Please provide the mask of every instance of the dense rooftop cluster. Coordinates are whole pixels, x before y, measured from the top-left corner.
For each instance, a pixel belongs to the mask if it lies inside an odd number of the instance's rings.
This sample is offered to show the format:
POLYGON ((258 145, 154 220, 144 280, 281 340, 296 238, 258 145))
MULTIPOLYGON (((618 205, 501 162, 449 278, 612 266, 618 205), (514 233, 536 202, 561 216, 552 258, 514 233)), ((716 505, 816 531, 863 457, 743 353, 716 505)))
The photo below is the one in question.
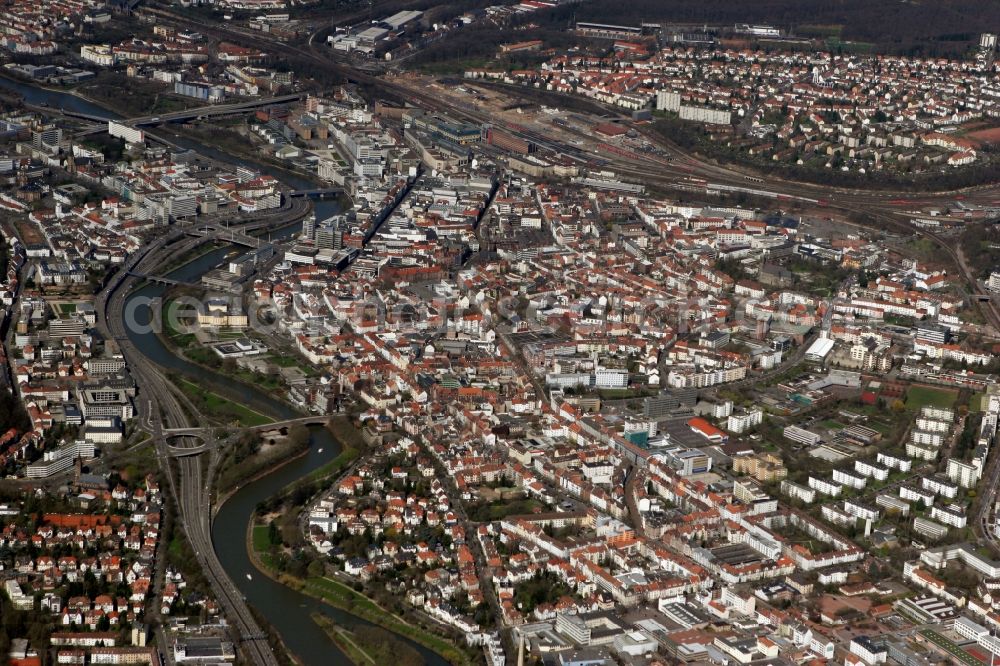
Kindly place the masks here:
POLYGON ((535 70, 516 70, 509 73, 490 70, 469 70, 466 76, 504 79, 559 92, 577 94, 631 109, 654 108, 689 120, 722 127, 729 132, 728 145, 778 161, 871 170, 887 168, 918 171, 940 166, 962 166, 980 159, 981 142, 974 137, 954 133, 957 128, 977 121, 995 119, 1000 91, 996 66, 987 60, 959 60, 785 52, 716 47, 670 46, 655 51, 643 44, 620 43, 611 57, 576 54, 556 56, 535 70), (741 132, 732 135, 731 122, 740 124, 741 132))

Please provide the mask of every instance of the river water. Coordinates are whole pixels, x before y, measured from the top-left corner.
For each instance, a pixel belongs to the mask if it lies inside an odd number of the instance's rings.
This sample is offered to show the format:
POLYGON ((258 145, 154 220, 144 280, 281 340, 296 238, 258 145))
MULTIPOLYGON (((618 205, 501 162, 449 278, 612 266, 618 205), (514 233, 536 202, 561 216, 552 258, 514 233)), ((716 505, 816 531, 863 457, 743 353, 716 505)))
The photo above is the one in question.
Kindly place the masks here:
MULTIPOLYGON (((71 93, 40 87, 0 75, 0 89, 16 93, 23 97, 25 102, 38 106, 46 105, 54 110, 67 110, 113 120, 122 119, 121 115, 71 93)), ((171 124, 166 124, 154 130, 157 135, 162 135, 172 143, 218 161, 252 168, 275 177, 294 189, 313 189, 317 184, 305 178, 281 169, 277 169, 269 165, 255 162, 228 154, 171 130, 171 124)))
MULTIPOLYGON (((258 572, 250 561, 246 546, 246 530, 258 504, 273 496, 292 483, 334 459, 343 447, 326 428, 314 428, 308 454, 242 487, 223 504, 214 518, 212 529, 214 546, 221 563, 239 590, 279 633, 287 646, 300 661, 309 666, 339 666, 351 663, 310 617, 315 612, 323 613, 345 628, 369 625, 365 621, 274 581, 258 572)), ((219 394, 278 420, 288 419, 299 415, 292 407, 274 396, 177 357, 164 345, 156 334, 129 331, 128 335, 136 347, 155 363, 219 394)), ((121 116, 72 94, 44 89, 0 76, 0 88, 18 92, 29 103, 67 109, 114 119, 121 116)), ((289 173, 239 159, 186 138, 171 136, 172 141, 220 161, 248 165, 273 175, 293 188, 304 189, 313 185, 289 173)), ((167 274, 176 280, 197 282, 201 275, 227 261, 233 248, 223 247, 211 251, 167 274)), ((396 636, 420 652, 428 666, 446 666, 447 662, 438 655, 404 637, 396 636)), ((151 284, 135 291, 128 298, 128 303, 138 297, 155 298, 163 295, 165 287, 151 284)), ((337 212, 338 202, 317 202, 316 217, 322 219, 337 212)), ((293 225, 271 235, 274 240, 297 233, 301 225, 293 225)), ((137 324, 148 323, 150 314, 148 309, 137 309, 137 324)))
MULTIPOLYGON (((257 608, 279 633, 290 650, 307 665, 345 665, 351 663, 311 619, 311 613, 320 612, 330 617, 339 625, 348 628, 369 623, 274 581, 259 573, 250 561, 246 547, 246 530, 258 504, 336 457, 343 447, 326 428, 314 428, 310 449, 306 455, 243 487, 224 503, 213 520, 213 543, 220 561, 230 577, 248 601, 257 608)), ((164 345, 156 334, 129 331, 128 335, 136 347, 154 362, 215 392, 278 420, 293 418, 299 414, 287 404, 266 393, 179 358, 164 345)), ((183 281, 197 281, 202 274, 228 260, 232 248, 222 247, 205 254, 169 273, 168 277, 183 281)), ((137 290, 128 297, 128 301, 139 297, 154 298, 162 296, 166 287, 152 284, 137 290)), ((398 637, 419 651, 430 666, 443 666, 447 663, 437 655, 403 637, 398 637)), ((149 309, 138 309, 136 316, 139 326, 149 323, 149 309)), ((297 232, 298 224, 285 229, 285 234, 297 232)))

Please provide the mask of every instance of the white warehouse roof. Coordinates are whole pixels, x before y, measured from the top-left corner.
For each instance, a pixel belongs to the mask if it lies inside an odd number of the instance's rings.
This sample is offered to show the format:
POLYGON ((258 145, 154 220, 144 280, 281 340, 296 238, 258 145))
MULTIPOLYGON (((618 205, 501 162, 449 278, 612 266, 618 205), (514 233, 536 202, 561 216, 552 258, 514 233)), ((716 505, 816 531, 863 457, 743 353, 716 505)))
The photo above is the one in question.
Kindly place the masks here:
POLYGON ((408 11, 401 11, 383 20, 382 23, 383 23, 389 26, 394 30, 422 16, 423 12, 421 11, 410 10, 408 11))
POLYGON ((819 338, 806 350, 806 356, 821 359, 826 357, 834 347, 834 340, 829 338, 819 338))

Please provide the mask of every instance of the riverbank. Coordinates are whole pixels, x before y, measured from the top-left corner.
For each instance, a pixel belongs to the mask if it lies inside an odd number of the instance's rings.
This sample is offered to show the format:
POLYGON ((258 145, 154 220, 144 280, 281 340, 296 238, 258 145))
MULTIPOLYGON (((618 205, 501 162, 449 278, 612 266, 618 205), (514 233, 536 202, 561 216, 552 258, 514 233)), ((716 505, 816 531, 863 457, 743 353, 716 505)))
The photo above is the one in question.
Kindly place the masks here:
POLYGON ((209 125, 217 129, 213 132, 204 130, 200 127, 195 127, 188 124, 181 124, 171 128, 172 135, 195 141, 219 151, 230 154, 245 160, 256 162, 275 171, 283 173, 298 179, 305 179, 317 186, 325 186, 330 185, 315 174, 291 169, 281 162, 267 157, 255 150, 247 150, 246 146, 253 145, 249 137, 244 137, 234 130, 218 125, 209 125))
MULTIPOLYGON (((212 509, 213 516, 221 510, 226 501, 246 486, 253 483, 308 455, 312 443, 301 450, 276 456, 277 460, 267 459, 256 460, 254 465, 248 466, 251 471, 248 477, 245 473, 247 467, 242 468, 244 473, 237 484, 225 490, 216 489, 219 493, 212 509)), ((335 458, 288 486, 284 490, 306 483, 313 482, 337 473, 345 468, 360 455, 360 450, 346 442, 334 427, 336 420, 347 417, 332 416, 330 424, 324 427, 331 437, 341 445, 342 449, 335 458)), ((248 523, 252 531, 253 517, 248 523)), ((252 552, 252 548, 248 548, 248 553, 252 552)))
POLYGON ((0 68, 0 78, 4 79, 13 83, 38 89, 55 94, 62 94, 71 95, 82 101, 104 110, 110 119, 119 119, 123 116, 107 107, 99 101, 88 97, 82 94, 74 88, 60 88, 44 85, 34 80, 20 77, 11 74, 10 71, 4 68, 0 68))
POLYGON ((324 631, 331 641, 341 649, 354 666, 377 665, 374 659, 358 645, 354 641, 346 632, 320 613, 313 613, 310 618, 324 631))
MULTIPOLYGON (((257 514, 246 525, 245 544, 249 560, 256 570, 274 581, 315 598, 393 633, 405 637, 434 652, 452 664, 463 666, 475 663, 465 651, 450 641, 389 611, 372 598, 326 575, 310 575, 302 577, 278 570, 270 552, 272 544, 268 534, 269 525, 259 523, 257 514)), ((318 484, 338 477, 351 466, 360 454, 364 441, 344 415, 327 427, 343 447, 337 457, 286 487, 279 495, 286 497, 307 484, 318 484), (353 438, 343 431, 349 427, 353 429, 353 438), (333 426, 340 425, 339 432, 333 426)), ((345 654, 354 658, 349 649, 345 649, 345 654)))
MULTIPOLYGON (((234 365, 227 369, 222 361, 213 352, 198 341, 193 333, 183 333, 171 327, 169 317, 163 317, 163 327, 156 331, 156 336, 167 350, 172 354, 192 365, 211 373, 217 374, 229 381, 251 389, 265 388, 270 391, 284 390, 283 386, 276 378, 240 369, 234 365), (208 361, 218 361, 218 365, 213 365, 208 361)), ((249 417, 249 422, 241 425, 265 425, 275 420, 269 416, 241 405, 240 407, 248 413, 243 415, 249 417)), ((232 404, 236 404, 233 400, 215 391, 210 391, 216 396, 232 404)), ((163 312, 168 312, 174 300, 170 299, 163 302, 163 312)), ((287 406, 298 414, 302 412, 291 405, 287 406)), ((207 389, 195 387, 203 391, 207 389)))
MULTIPOLYGON (((219 512, 228 500, 246 486, 262 479, 285 466, 294 462, 306 456, 309 452, 309 447, 295 454, 284 456, 282 461, 275 466, 268 466, 260 465, 257 470, 241 480, 238 484, 233 487, 218 494, 217 500, 213 505, 212 510, 213 520, 215 515, 219 512)), ((248 523, 252 526, 252 521, 248 523)))
POLYGON ((337 625, 321 614, 314 613, 312 618, 357 666, 378 666, 382 664, 394 664, 394 666, 422 666, 425 662, 415 650, 395 639, 387 631, 374 627, 365 627, 349 631, 337 625))
POLYGON ((247 550, 251 562, 260 573, 277 582, 369 622, 393 633, 407 638, 431 650, 455 666, 472 666, 475 662, 467 653, 450 641, 419 626, 410 623, 403 618, 390 612, 369 597, 331 578, 324 576, 297 577, 276 571, 263 560, 262 553, 255 549, 253 528, 257 526, 252 523, 248 527, 246 535, 247 550))
POLYGON ((252 479, 256 476, 276 469, 308 453, 312 438, 305 426, 294 426, 281 441, 270 444, 265 451, 261 445, 259 434, 249 432, 249 439, 240 437, 229 450, 225 451, 219 463, 213 483, 217 492, 224 495, 236 490, 245 483, 248 476, 252 479))
POLYGON ((242 427, 251 427, 262 426, 272 423, 273 419, 269 417, 182 378, 178 378, 174 383, 192 402, 200 413, 209 414, 232 418, 234 423, 242 427))

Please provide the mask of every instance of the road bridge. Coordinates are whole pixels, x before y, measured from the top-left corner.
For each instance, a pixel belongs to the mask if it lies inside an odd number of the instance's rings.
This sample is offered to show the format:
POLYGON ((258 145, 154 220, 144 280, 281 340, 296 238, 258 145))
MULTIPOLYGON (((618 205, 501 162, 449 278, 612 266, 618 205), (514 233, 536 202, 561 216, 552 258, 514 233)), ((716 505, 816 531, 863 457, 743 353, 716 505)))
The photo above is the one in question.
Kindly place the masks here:
POLYGON ((98 123, 101 123, 103 131, 107 131, 107 122, 114 119, 107 116, 103 116, 70 109, 65 109, 61 108, 57 111, 64 116, 87 120, 98 123))
POLYGON ((209 105, 155 115, 147 115, 128 118, 114 118, 109 115, 99 115, 71 109, 59 108, 58 110, 62 115, 91 121, 103 124, 105 131, 107 122, 111 120, 136 127, 157 125, 174 122, 184 122, 195 119, 201 119, 244 112, 267 106, 290 103, 302 100, 305 96, 305 92, 226 104, 209 105))
POLYGON ((191 286, 193 287, 200 286, 194 283, 187 282, 161 276, 144 274, 139 272, 129 271, 127 274, 131 277, 139 278, 149 282, 171 286, 175 286, 179 285, 184 286, 191 286))
MULTIPOLYGON (((265 431, 301 425, 310 426, 325 426, 329 424, 330 417, 325 415, 313 415, 277 421, 259 425, 249 426, 243 429, 255 431, 265 431)), ((193 436, 205 437, 216 429, 209 427, 183 427, 179 428, 166 428, 162 430, 164 437, 193 436)))
POLYGON ((343 194, 344 190, 340 187, 334 188, 322 188, 295 190, 289 192, 289 196, 292 197, 327 198, 334 198, 343 194))
POLYGON ((126 119, 121 122, 138 127, 156 125, 173 122, 183 122, 196 119, 202 119, 245 112, 268 106, 291 103, 305 99, 306 93, 295 93, 286 95, 233 103, 210 105, 156 115, 148 115, 126 119))
POLYGON ((272 245, 259 237, 249 235, 243 231, 232 228, 223 227, 217 224, 202 224, 197 227, 188 229, 184 232, 189 235, 202 237, 207 239, 218 240, 257 249, 262 249, 272 245))
POLYGON ((207 451, 211 448, 208 444, 202 444, 196 447, 182 447, 171 445, 166 446, 169 455, 176 458, 187 457, 199 455, 207 451))

